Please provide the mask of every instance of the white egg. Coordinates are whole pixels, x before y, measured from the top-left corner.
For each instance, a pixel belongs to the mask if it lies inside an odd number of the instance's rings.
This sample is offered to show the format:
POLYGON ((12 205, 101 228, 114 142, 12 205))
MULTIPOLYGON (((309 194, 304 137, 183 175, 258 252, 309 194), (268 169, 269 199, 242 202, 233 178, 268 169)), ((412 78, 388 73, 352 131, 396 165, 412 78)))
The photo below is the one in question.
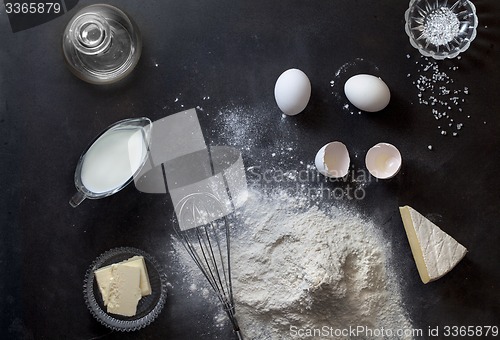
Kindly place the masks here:
POLYGON ((381 179, 388 179, 396 175, 400 170, 402 163, 402 158, 398 149, 393 145, 386 143, 379 143, 368 150, 365 160, 366 166, 369 172, 375 177, 381 179))
POLYGON ((289 69, 281 74, 276 82, 274 92, 276 101, 278 106, 282 112, 288 115, 295 115, 303 111, 307 105, 311 94, 311 84, 306 74, 300 70, 296 69, 289 69))
POLYGON ((344 91, 349 101, 360 110, 371 112, 379 111, 385 108, 388 104, 390 100, 390 91, 385 82, 381 79, 372 75, 364 74, 359 74, 348 79, 344 86, 344 91))
POLYGON ((319 172, 326 177, 339 178, 346 176, 348 172, 350 164, 350 159, 348 151, 346 147, 343 143, 336 141, 327 144, 320 149, 317 153, 315 159, 315 165, 319 172))

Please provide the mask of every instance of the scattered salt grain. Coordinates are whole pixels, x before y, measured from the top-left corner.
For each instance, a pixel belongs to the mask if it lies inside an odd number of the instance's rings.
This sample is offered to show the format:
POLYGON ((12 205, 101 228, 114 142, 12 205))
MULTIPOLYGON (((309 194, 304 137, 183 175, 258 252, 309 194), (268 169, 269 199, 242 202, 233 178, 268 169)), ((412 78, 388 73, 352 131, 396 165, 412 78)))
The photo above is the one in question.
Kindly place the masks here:
POLYGON ((467 86, 461 87, 454 85, 455 81, 452 77, 452 72, 459 70, 458 66, 449 67, 446 72, 441 69, 439 64, 434 60, 422 56, 420 60, 416 62, 419 67, 419 73, 413 83, 417 89, 417 97, 419 105, 431 106, 431 112, 435 119, 439 121, 445 121, 444 124, 440 124, 439 129, 441 129, 441 125, 445 126, 443 135, 456 132, 458 136, 458 130, 462 129, 464 123, 456 122, 461 119, 463 110, 460 103, 465 103, 463 96, 469 94, 469 89, 467 86))

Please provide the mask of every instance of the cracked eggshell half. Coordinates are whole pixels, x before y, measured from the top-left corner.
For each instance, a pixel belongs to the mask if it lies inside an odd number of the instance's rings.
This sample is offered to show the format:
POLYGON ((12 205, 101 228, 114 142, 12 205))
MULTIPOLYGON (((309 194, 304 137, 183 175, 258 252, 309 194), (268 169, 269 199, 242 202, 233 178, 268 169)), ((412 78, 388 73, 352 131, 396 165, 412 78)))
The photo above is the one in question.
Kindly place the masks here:
POLYGON ((376 112, 382 110, 389 104, 390 98, 390 91, 385 82, 381 79, 372 75, 364 74, 358 74, 348 79, 344 86, 344 91, 347 98, 354 106, 361 110, 369 112, 376 112))
POLYGON ((348 151, 346 147, 343 143, 336 141, 327 144, 320 149, 317 153, 315 159, 315 165, 318 171, 323 175, 327 177, 336 178, 340 178, 345 176, 348 174, 350 163, 350 159, 348 151))
POLYGON ((398 149, 394 146, 388 143, 379 143, 368 150, 365 160, 366 166, 371 175, 380 179, 388 179, 394 177, 400 170, 402 163, 402 158, 398 149))
POLYGON ((306 74, 300 70, 296 69, 289 69, 280 75, 276 82, 274 91, 276 102, 281 111, 287 115, 295 115, 303 111, 307 105, 311 94, 311 84, 306 74))

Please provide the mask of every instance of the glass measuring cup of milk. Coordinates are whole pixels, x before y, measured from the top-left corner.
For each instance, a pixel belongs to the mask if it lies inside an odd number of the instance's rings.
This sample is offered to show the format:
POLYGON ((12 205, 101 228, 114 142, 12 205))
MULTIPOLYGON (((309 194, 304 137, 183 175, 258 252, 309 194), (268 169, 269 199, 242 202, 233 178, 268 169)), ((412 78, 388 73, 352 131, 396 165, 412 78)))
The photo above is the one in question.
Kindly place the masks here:
POLYGON ((114 194, 130 183, 143 166, 148 157, 151 135, 152 123, 150 119, 143 117, 139 118, 122 120, 110 126, 94 140, 80 158, 75 171, 74 181, 78 191, 69 202, 72 207, 76 207, 86 198, 95 199, 102 198, 114 194))

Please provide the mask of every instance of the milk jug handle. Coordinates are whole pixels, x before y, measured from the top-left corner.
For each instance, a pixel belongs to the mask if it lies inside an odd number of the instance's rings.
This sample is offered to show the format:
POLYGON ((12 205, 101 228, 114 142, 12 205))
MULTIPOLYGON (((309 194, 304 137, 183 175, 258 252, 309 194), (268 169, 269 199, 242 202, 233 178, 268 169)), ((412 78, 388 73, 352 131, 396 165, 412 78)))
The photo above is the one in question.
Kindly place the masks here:
POLYGON ((82 192, 78 191, 71 199, 69 202, 70 205, 74 208, 76 207, 86 199, 86 197, 82 192))

